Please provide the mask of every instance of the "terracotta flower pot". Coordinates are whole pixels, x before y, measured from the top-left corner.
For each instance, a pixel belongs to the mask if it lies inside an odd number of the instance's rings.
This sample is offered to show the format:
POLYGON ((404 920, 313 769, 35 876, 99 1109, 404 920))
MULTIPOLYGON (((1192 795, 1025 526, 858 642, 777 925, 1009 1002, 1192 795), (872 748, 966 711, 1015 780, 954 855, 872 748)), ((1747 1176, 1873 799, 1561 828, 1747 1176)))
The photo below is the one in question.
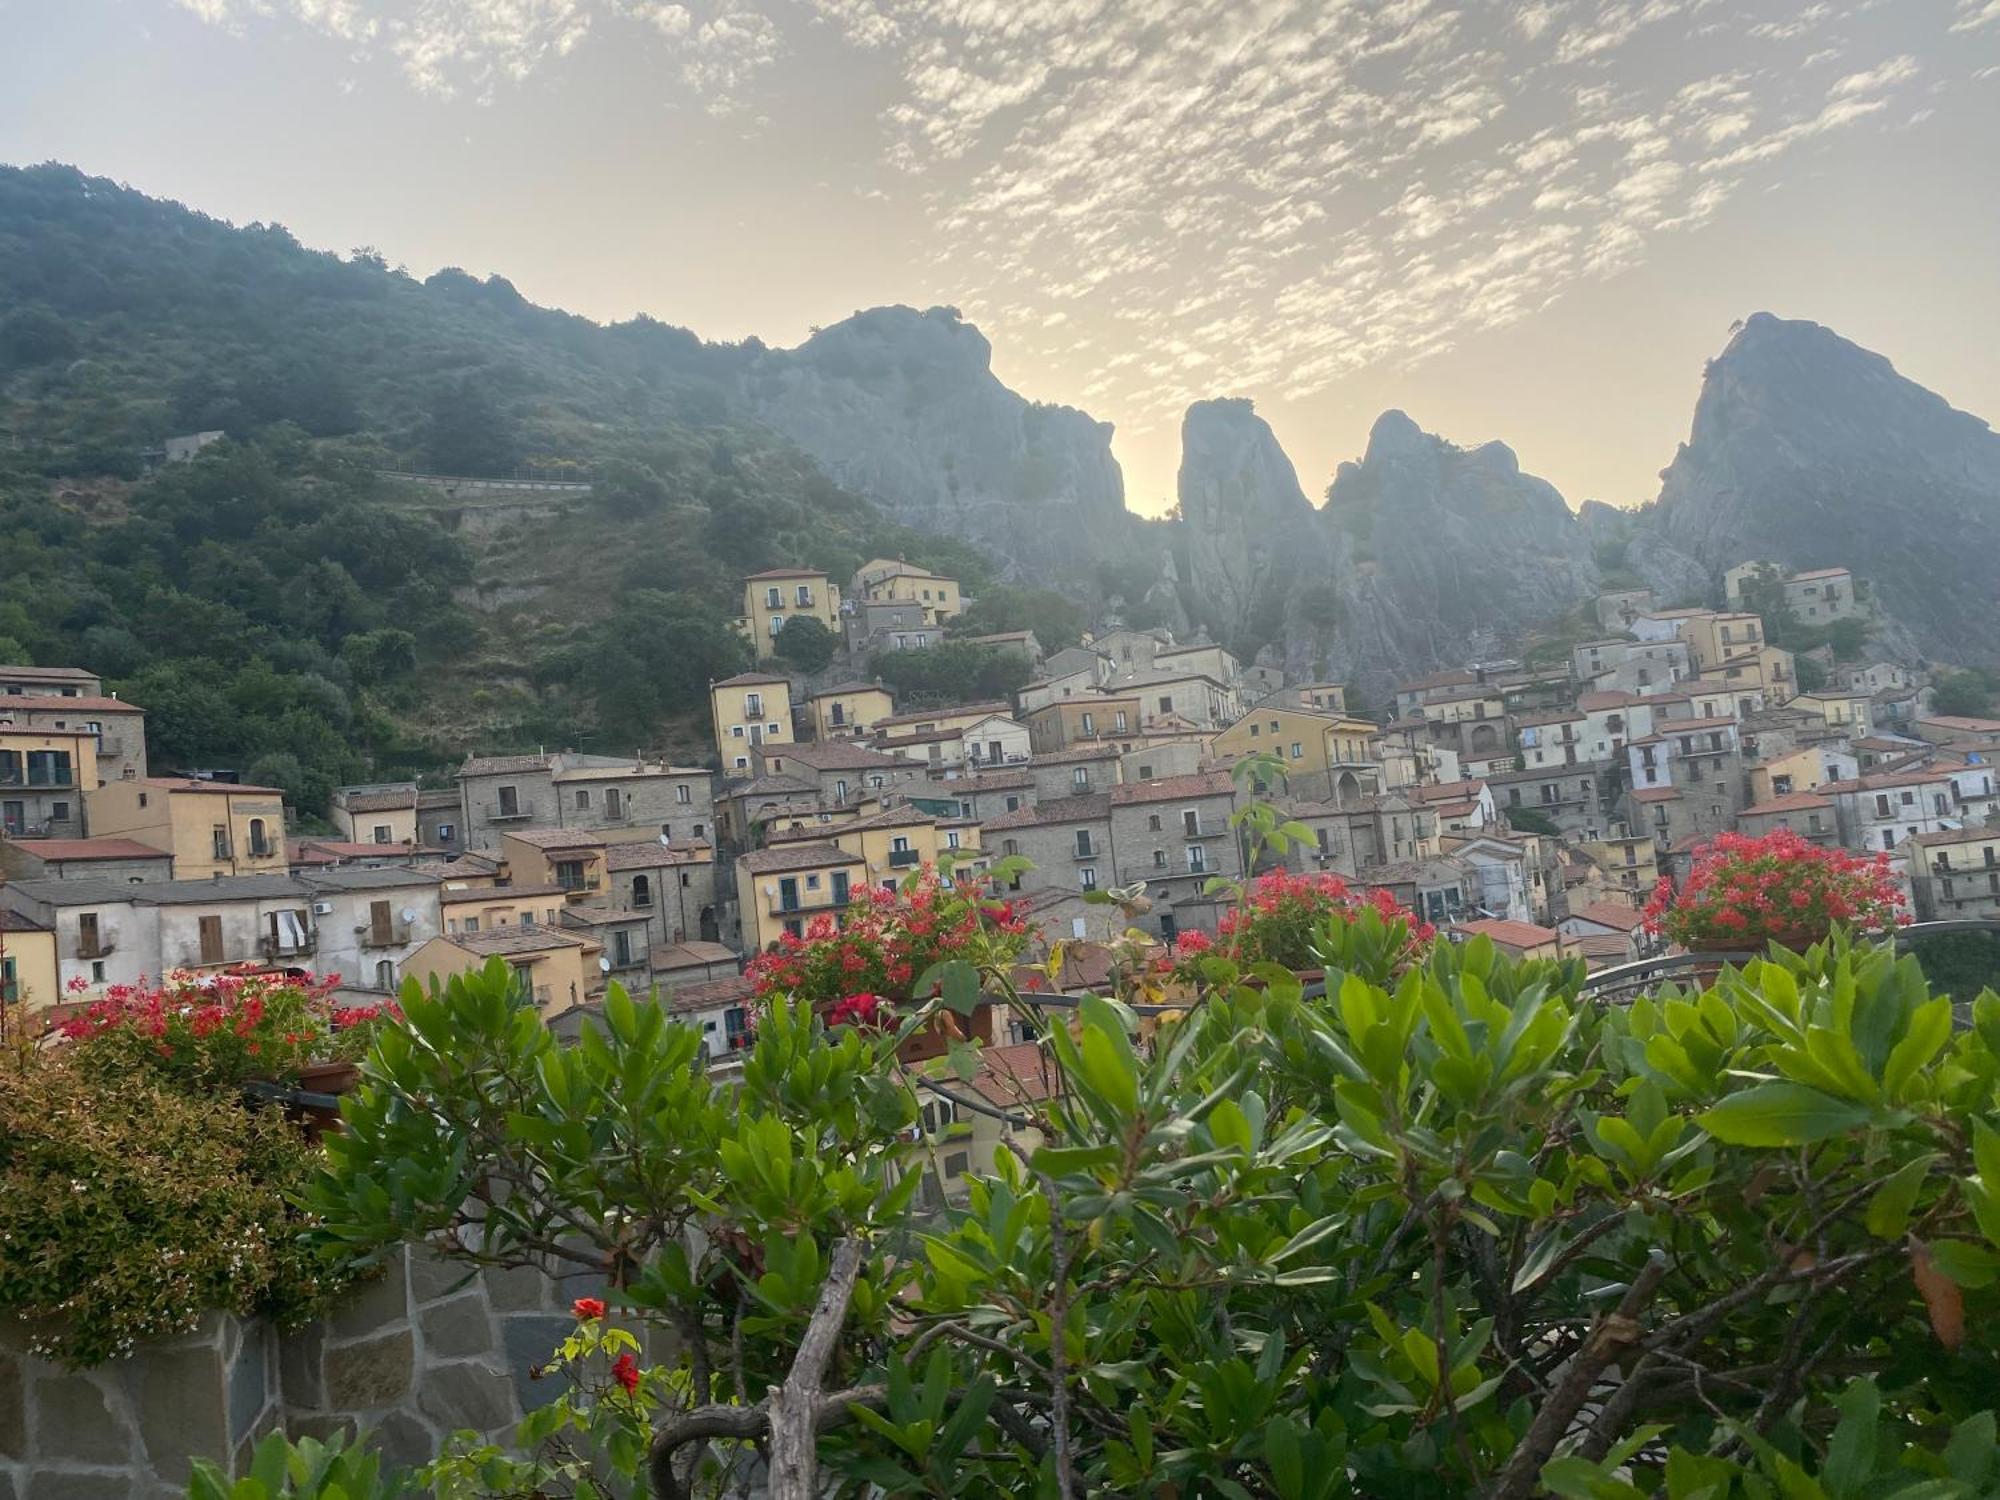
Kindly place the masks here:
MULTIPOLYGON (((360 1076, 358 1064, 347 1061, 327 1061, 304 1065, 293 1086, 299 1093, 337 1096, 350 1092, 357 1086, 360 1076)), ((317 1142, 326 1132, 339 1128, 341 1119, 338 1102, 328 1105, 297 1100, 292 1107, 291 1116, 301 1124, 309 1140, 317 1142)))
POLYGON ((1826 930, 1800 929, 1782 929, 1763 933, 1697 938, 1685 944, 1689 952, 1708 953, 1746 952, 1762 954, 1772 942, 1794 951, 1802 951, 1827 937, 1826 930))

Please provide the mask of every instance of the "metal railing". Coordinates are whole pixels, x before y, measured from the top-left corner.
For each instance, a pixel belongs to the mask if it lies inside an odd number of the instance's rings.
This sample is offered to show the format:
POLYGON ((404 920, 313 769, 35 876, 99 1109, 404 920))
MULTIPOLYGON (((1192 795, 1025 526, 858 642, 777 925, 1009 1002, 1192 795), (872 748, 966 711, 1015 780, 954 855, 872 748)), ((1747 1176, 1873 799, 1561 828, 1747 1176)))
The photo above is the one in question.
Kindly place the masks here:
POLYGON ((530 801, 521 801, 509 806, 496 802, 483 805, 482 809, 489 822, 509 821, 531 819, 534 815, 534 803, 530 801))
MULTIPOLYGON (((1579 993, 1583 998, 1612 1000, 1627 997, 1681 975, 1715 970, 1724 964, 1739 965, 1767 956, 1763 949, 1660 954, 1601 970, 1589 977, 1579 993)), ((1911 944, 1929 937, 1960 933, 1988 933, 2000 935, 2000 919, 1951 919, 1913 923, 1896 929, 1895 940, 1899 951, 1907 951, 1911 944)))

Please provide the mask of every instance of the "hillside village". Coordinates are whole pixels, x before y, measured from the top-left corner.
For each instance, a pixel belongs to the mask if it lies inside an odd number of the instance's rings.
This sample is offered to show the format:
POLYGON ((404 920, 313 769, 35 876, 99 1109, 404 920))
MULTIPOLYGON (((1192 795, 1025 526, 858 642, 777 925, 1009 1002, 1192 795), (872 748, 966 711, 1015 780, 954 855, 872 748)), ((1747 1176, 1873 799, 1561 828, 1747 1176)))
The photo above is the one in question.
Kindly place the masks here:
POLYGON ((894 559, 875 559, 844 583, 807 568, 768 569, 743 579, 742 630, 759 664, 710 686, 713 766, 556 750, 468 757, 450 786, 360 785, 335 792, 332 836, 298 833, 277 789, 148 764, 144 706, 106 696, 84 667, 0 667, 6 997, 30 1010, 80 1002, 170 968, 309 967, 375 997, 500 957, 521 973, 552 1024, 591 1010, 611 983, 668 991, 726 1060, 751 1033, 746 959, 845 911, 858 892, 943 863, 962 875, 1017 854, 1033 864, 1007 886, 1046 940, 1107 941, 1127 917, 1088 893, 1145 886, 1141 929, 1170 945, 1185 931, 1213 932, 1246 856, 1233 819, 1249 794, 1231 768, 1261 752, 1285 767, 1261 792, 1310 833, 1285 862, 1378 891, 1459 939, 1481 933, 1516 955, 1576 954, 1601 969, 1646 952, 1640 906, 1715 833, 1789 828, 1813 842, 1888 855, 1919 918, 2000 916, 2000 721, 1933 714, 1924 673, 1890 662, 1818 664, 1816 690, 1800 691, 1800 664, 1743 604, 1752 593, 1814 626, 1865 616, 1869 606, 1846 568, 1791 574, 1748 562, 1723 579, 1723 607, 1660 607, 1646 590, 1607 592, 1593 603, 1598 632, 1553 664, 1489 661, 1403 683, 1377 715, 1352 711, 1342 683, 1284 681, 1207 640, 1177 641, 1166 630, 1112 630, 1047 654, 1029 630, 974 639, 1023 659, 1032 674, 1011 700, 903 705, 879 682, 846 676, 877 652, 930 650, 968 602, 958 581, 894 559), (844 647, 815 678, 783 670, 775 642, 802 617, 835 632, 844 647))

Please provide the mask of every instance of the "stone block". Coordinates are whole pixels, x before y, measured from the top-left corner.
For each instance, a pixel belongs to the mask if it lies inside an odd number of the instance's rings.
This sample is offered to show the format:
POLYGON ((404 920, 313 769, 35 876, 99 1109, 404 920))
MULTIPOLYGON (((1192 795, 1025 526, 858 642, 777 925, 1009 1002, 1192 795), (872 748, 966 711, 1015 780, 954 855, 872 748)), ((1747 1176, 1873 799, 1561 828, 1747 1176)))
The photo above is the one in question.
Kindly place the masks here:
POLYGON ((212 1344, 150 1349, 137 1363, 141 1372, 138 1406, 141 1439, 157 1476, 172 1483, 186 1481, 195 1456, 223 1464, 229 1462, 230 1452, 224 1377, 220 1349, 212 1344))
POLYGON ((118 1465, 130 1462, 132 1455, 132 1434, 124 1417, 110 1410, 101 1387, 85 1375, 75 1374, 41 1378, 34 1387, 34 1450, 38 1462, 118 1465))
POLYGON ((540 1312, 551 1310, 552 1281, 540 1268, 532 1266, 504 1269, 488 1269, 485 1274, 489 1298, 495 1310, 503 1313, 540 1312))
POLYGON ((388 1413, 365 1437, 366 1445, 381 1453, 385 1469, 420 1465, 435 1457, 440 1445, 438 1438, 412 1413, 399 1409, 388 1413))
POLYGON ((135 1480, 131 1475, 112 1472, 83 1473, 38 1469, 28 1475, 24 1500, 136 1500, 135 1480))
POLYGON ((283 1402, 288 1409, 312 1409, 324 1406, 325 1402, 321 1364, 324 1345, 324 1324, 314 1323, 303 1328, 280 1335, 280 1382, 283 1402))
POLYGON ((375 1333, 408 1317, 408 1281, 404 1254, 397 1254, 388 1260, 381 1274, 355 1290, 333 1313, 329 1321, 329 1333, 335 1339, 359 1337, 375 1333))
POLYGON ((235 1358, 228 1371, 227 1396, 229 1431, 232 1441, 241 1442, 249 1433, 269 1403, 268 1374, 269 1332, 262 1324, 245 1326, 235 1358))
POLYGON ((511 1427, 521 1414, 512 1382, 505 1373, 483 1364, 468 1362, 436 1366, 425 1373, 418 1396, 418 1409, 445 1434, 468 1428, 486 1436, 511 1427))
POLYGON ((497 1352, 497 1330, 484 1296, 476 1291, 424 1307, 419 1311, 419 1329, 422 1335, 426 1361, 450 1360, 492 1355, 497 1352))
POLYGON ((24 1377, 20 1361, 10 1355, 0 1353, 0 1460, 18 1460, 26 1457, 27 1448, 26 1397, 24 1377))
POLYGON ((407 1328, 327 1349, 323 1359, 326 1403, 332 1410, 357 1413, 395 1404, 407 1394, 411 1385, 414 1361, 414 1336, 407 1328))
POLYGON ((422 1245, 409 1250, 409 1272, 413 1301, 421 1304, 457 1296, 469 1289, 476 1289, 482 1280, 479 1267, 442 1256, 422 1245))
POLYGON ((295 1441, 305 1437, 325 1443, 337 1434, 351 1443, 358 1430, 357 1420, 349 1416, 321 1412, 291 1416, 286 1423, 286 1432, 295 1441))
POLYGON ((535 1380, 532 1372, 547 1362, 559 1344, 574 1328, 574 1320, 561 1316, 524 1314, 503 1319, 502 1346, 508 1374, 514 1383, 517 1399, 523 1412, 535 1409, 555 1399, 565 1387, 560 1379, 535 1380))

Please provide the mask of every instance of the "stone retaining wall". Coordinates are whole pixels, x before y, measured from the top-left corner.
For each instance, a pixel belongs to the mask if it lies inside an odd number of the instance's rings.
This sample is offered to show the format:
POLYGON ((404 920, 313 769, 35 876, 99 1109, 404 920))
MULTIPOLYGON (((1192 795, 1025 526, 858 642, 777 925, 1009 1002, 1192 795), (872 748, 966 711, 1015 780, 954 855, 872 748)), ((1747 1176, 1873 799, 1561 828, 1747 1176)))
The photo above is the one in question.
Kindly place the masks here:
POLYGON ((366 1429, 391 1466, 426 1462, 452 1432, 467 1429, 504 1439, 524 1412, 560 1394, 530 1376, 574 1326, 568 1309, 573 1298, 597 1290, 584 1278, 557 1280, 535 1269, 475 1272, 410 1249, 330 1316, 305 1328, 283 1333, 266 1323, 210 1313, 196 1332, 86 1371, 70 1371, 30 1354, 25 1328, 0 1324, 0 1500, 180 1500, 194 1458, 208 1458, 239 1473, 257 1439, 280 1425, 296 1437, 366 1429))

